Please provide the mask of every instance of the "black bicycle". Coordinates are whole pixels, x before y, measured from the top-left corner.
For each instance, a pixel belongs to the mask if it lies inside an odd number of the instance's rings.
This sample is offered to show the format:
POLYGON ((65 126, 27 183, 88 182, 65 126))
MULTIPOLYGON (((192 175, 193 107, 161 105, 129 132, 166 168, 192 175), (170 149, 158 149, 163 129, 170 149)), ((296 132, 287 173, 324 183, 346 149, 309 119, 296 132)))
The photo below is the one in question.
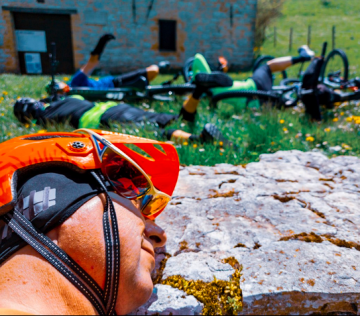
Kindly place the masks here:
MULTIPOLYGON (((229 99, 240 98, 246 99, 246 106, 253 100, 259 100, 260 104, 267 103, 283 108, 293 107, 298 104, 298 100, 303 102, 308 113, 316 119, 321 118, 320 110, 319 99, 319 95, 318 84, 329 81, 324 79, 324 73, 327 74, 326 70, 329 64, 328 62, 335 53, 332 51, 326 59, 324 58, 326 51, 327 43, 323 43, 322 56, 314 59, 305 72, 302 81, 299 80, 291 85, 286 85, 274 86, 271 91, 230 91, 217 94, 212 97, 211 101, 212 107, 217 107, 218 102, 229 99)), ((360 79, 355 79, 344 81, 341 75, 338 80, 330 71, 326 78, 332 78, 332 83, 337 82, 336 88, 340 87, 346 89, 352 88, 351 92, 339 91, 336 92, 336 102, 355 101, 360 100, 360 79)))
MULTIPOLYGON (((346 54, 343 50, 339 49, 334 49, 329 53, 324 62, 321 72, 319 80, 321 82, 330 88, 337 89, 346 89, 349 87, 355 86, 353 82, 349 81, 349 64, 348 59, 346 54)), ((301 83, 301 78, 289 78, 281 81, 279 86, 286 86, 301 83)))

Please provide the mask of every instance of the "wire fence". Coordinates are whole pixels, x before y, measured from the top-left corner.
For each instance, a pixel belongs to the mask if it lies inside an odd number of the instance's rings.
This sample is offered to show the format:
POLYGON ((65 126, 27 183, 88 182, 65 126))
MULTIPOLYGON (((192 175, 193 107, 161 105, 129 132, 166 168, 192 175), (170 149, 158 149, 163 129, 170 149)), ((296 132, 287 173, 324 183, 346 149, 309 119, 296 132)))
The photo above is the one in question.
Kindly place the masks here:
POLYGON ((296 27, 284 28, 274 27, 267 29, 266 36, 265 46, 267 54, 273 54, 278 57, 279 56, 288 54, 293 55, 301 45, 307 44, 312 49, 319 53, 323 42, 328 41, 328 53, 333 49, 340 49, 344 50, 348 57, 350 66, 349 68, 351 76, 360 76, 360 32, 354 30, 345 30, 344 27, 333 25, 328 25, 324 28, 314 27, 309 25, 302 28, 296 27))

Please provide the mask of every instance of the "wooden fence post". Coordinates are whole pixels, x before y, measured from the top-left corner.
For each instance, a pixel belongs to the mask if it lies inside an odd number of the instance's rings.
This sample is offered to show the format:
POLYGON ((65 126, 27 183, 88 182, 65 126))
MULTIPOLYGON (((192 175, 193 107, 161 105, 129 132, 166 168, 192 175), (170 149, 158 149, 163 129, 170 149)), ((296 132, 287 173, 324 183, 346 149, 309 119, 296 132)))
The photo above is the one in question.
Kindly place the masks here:
POLYGON ((274 27, 274 47, 276 47, 277 43, 277 27, 274 27))
POLYGON ((290 28, 290 32, 289 45, 289 53, 292 49, 293 39, 293 28, 290 28))

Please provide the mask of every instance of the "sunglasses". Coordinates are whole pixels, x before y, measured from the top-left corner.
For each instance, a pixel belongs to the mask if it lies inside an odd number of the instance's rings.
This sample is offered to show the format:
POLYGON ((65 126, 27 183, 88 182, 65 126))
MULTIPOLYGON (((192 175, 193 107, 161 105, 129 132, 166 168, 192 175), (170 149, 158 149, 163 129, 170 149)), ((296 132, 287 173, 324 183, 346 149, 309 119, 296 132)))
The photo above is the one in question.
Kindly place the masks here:
POLYGON ((136 162, 123 152, 104 138, 91 130, 87 129, 79 129, 74 132, 84 132, 89 134, 97 153, 97 155, 101 163, 101 171, 114 188, 117 193, 121 196, 132 201, 132 202, 146 218, 154 218, 155 215, 164 209, 171 199, 170 196, 156 189, 148 175, 145 172, 136 162), (100 143, 103 147, 101 148, 100 143))

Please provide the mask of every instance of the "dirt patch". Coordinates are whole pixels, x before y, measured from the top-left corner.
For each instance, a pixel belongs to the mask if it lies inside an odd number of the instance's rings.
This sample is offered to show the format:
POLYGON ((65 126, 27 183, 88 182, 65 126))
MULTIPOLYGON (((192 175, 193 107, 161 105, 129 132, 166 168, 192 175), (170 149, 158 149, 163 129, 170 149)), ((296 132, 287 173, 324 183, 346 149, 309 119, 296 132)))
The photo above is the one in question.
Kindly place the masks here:
POLYGON ((235 193, 235 191, 234 190, 228 191, 230 192, 221 193, 215 190, 210 190, 215 193, 214 194, 210 194, 209 193, 208 198, 218 198, 222 197, 226 198, 230 197, 234 197, 235 193))
POLYGON ((285 237, 280 238, 280 242, 281 241, 298 240, 308 242, 322 243, 323 241, 323 239, 312 231, 310 234, 303 232, 303 233, 285 237))
POLYGON ((239 243, 238 244, 233 247, 235 248, 247 248, 245 244, 239 243))
POLYGON ((297 183, 299 181, 295 180, 288 180, 280 179, 276 179, 275 181, 280 183, 287 182, 297 183))
POLYGON ((220 190, 223 184, 231 183, 231 184, 236 182, 238 180, 236 179, 231 179, 227 181, 222 181, 224 182, 220 183, 219 188, 220 190))
POLYGON ((273 195, 273 198, 280 201, 280 202, 285 203, 286 203, 297 198, 290 196, 285 196, 273 195))

